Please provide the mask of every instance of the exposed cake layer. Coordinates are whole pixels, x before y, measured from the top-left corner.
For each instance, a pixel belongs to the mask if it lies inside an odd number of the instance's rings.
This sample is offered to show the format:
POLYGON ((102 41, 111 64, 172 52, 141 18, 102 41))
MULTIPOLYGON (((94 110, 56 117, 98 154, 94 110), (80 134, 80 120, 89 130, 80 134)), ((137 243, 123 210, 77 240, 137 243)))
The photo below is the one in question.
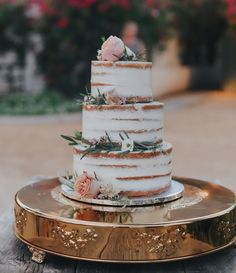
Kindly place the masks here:
POLYGON ((138 142, 148 141, 157 143, 162 141, 163 125, 163 104, 158 102, 153 102, 149 103, 128 104, 122 105, 83 105, 83 120, 82 124, 83 137, 89 140, 94 139, 99 140, 107 132, 112 141, 117 142, 122 142, 119 133, 126 131, 131 139, 138 142))
POLYGON ((91 93, 94 97, 98 95, 98 88, 101 93, 105 93, 109 91, 114 91, 114 94, 118 97, 124 97, 133 102, 145 102, 152 101, 151 73, 152 63, 150 62, 140 62, 120 61, 116 62, 100 61, 92 61, 91 78, 91 93))
POLYGON ((74 170, 78 175, 86 171, 91 175, 96 175, 99 184, 105 186, 112 185, 113 189, 117 191, 126 193, 129 196, 143 196, 156 194, 165 190, 170 186, 172 169, 171 164, 171 159, 172 145, 167 142, 163 143, 161 151, 131 152, 127 154, 122 154, 119 152, 112 152, 108 153, 104 152, 89 154, 82 159, 80 158, 83 154, 83 147, 79 146, 74 146, 74 170))

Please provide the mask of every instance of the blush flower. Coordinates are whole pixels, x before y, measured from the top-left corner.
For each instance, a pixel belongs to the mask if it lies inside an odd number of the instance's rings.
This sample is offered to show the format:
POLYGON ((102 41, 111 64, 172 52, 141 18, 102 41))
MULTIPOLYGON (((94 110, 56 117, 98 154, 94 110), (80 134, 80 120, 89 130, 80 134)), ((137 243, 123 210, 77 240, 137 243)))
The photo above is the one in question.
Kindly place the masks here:
POLYGON ((122 40, 115 36, 110 36, 103 44, 101 48, 101 59, 104 61, 117 61, 123 57, 125 49, 125 46, 122 40))
POLYGON ((109 61, 113 62, 121 60, 122 61, 133 61, 137 60, 135 53, 129 48, 127 47, 121 39, 115 36, 110 36, 102 45, 101 50, 97 50, 97 59, 100 61, 109 61))
POLYGON ((74 191, 79 194, 79 196, 83 197, 94 198, 96 197, 99 191, 99 187, 96 182, 95 182, 93 177, 89 175, 85 170, 83 173, 83 174, 77 177, 74 186, 74 191))

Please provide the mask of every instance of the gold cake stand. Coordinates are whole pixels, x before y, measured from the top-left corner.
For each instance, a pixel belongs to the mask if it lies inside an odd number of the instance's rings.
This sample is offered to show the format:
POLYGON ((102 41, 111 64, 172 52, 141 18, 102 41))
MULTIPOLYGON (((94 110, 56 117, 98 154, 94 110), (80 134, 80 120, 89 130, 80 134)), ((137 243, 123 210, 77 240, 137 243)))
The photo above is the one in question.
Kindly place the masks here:
POLYGON ((51 179, 32 184, 23 188, 16 194, 15 205, 15 235, 27 245, 32 253, 32 260, 39 263, 43 262, 46 253, 50 253, 71 258, 84 260, 110 262, 161 262, 188 258, 206 254, 222 249, 232 244, 236 239, 236 202, 235 194, 227 188, 208 182, 192 179, 175 177, 174 179, 184 185, 184 195, 179 199, 168 203, 141 207, 116 207, 87 204, 74 201, 62 195, 58 178, 51 179))

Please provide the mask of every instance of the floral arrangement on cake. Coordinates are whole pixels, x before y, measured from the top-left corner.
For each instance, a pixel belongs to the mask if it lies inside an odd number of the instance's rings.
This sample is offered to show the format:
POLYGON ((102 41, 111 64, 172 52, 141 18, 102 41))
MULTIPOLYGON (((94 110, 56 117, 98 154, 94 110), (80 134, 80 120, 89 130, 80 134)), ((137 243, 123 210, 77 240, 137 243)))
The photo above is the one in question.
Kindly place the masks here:
MULTIPOLYGON (((97 96, 93 96, 91 93, 90 94, 86 88, 86 92, 88 93, 84 94, 81 94, 82 98, 83 99, 78 99, 77 102, 80 106, 85 105, 122 105, 127 103, 127 98, 125 97, 118 97, 113 88, 111 87, 109 90, 108 88, 106 93, 101 93, 98 87, 97 92, 97 96)), ((129 103, 131 102, 130 100, 129 103)))
POLYGON ((79 175, 75 173, 71 176, 67 176, 59 177, 60 182, 70 188, 75 192, 75 194, 81 198, 94 199, 117 201, 122 202, 124 206, 127 202, 127 197, 124 193, 114 190, 112 186, 111 185, 103 186, 99 185, 97 177, 95 172, 92 174, 88 174, 86 170, 83 173, 79 175))
MULTIPOLYGON (((103 43, 101 47, 97 52, 97 57, 98 61, 106 61, 110 62, 125 61, 130 62, 141 61, 145 61, 145 53, 143 52, 137 55, 129 48, 128 48, 120 38, 111 35, 107 40, 103 39, 103 43)), ((97 95, 93 96, 86 88, 86 94, 81 93, 82 99, 77 101, 79 105, 122 105, 128 103, 133 103, 137 102, 135 98, 127 100, 127 97, 121 97, 117 95, 113 87, 107 86, 106 91, 102 93, 98 87, 97 90, 97 95)))
POLYGON ((136 55, 132 50, 127 47, 121 39, 115 36, 111 36, 106 40, 104 40, 101 48, 98 52, 97 59, 100 61, 109 61, 113 62, 118 61, 136 61, 137 59, 136 55))

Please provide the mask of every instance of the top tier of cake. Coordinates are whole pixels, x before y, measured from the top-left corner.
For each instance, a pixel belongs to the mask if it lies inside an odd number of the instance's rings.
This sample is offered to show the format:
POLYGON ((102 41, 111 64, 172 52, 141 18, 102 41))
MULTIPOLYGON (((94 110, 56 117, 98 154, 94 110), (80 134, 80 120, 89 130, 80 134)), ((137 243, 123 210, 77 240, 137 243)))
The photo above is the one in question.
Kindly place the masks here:
POLYGON ((151 74, 152 62, 145 62, 119 61, 115 62, 103 61, 92 61, 91 78, 91 92, 92 96, 98 96, 98 91, 102 94, 106 94, 111 91, 115 97, 124 98, 128 102, 149 102, 153 100, 152 95, 151 78, 151 74))

